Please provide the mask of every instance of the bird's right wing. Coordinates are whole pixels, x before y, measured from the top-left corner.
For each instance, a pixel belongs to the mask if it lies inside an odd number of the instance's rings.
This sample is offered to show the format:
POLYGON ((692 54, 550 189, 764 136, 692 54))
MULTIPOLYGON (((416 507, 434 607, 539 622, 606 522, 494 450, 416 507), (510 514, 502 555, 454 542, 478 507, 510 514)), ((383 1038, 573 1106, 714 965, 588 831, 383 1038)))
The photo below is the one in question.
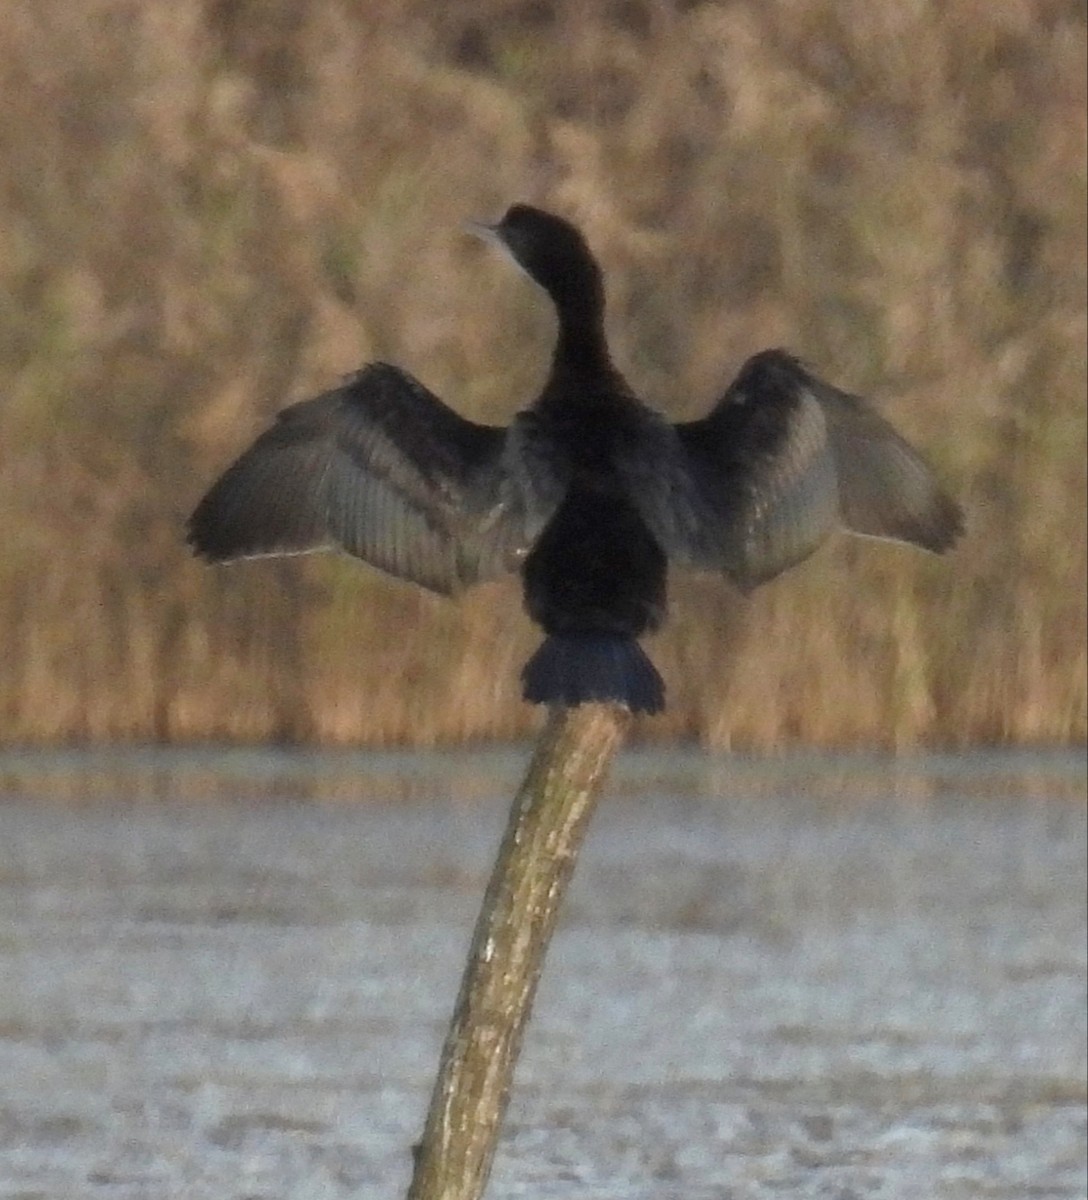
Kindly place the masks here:
POLYGON ((222 476, 200 502, 189 521, 189 540, 198 553, 215 561, 339 548, 389 573, 444 594, 513 569, 526 552, 537 525, 508 467, 510 452, 508 430, 474 423, 458 415, 407 373, 386 364, 370 364, 338 388, 288 408, 222 476))
POLYGON ((644 464, 636 494, 645 520, 670 557, 695 567, 725 571, 741 588, 752 588, 807 557, 835 529, 906 542, 937 553, 947 550, 962 530, 962 512, 940 488, 928 465, 888 423, 861 400, 820 381, 789 355, 772 349, 752 357, 706 418, 669 427, 671 437, 660 431, 652 441, 655 461, 644 464))

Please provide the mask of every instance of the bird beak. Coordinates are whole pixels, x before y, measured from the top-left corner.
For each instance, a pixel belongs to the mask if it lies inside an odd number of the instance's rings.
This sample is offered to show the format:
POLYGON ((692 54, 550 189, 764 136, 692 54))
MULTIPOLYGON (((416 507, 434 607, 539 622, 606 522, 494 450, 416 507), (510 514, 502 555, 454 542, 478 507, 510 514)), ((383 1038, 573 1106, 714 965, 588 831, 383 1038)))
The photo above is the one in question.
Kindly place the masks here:
POLYGON ((494 245, 501 245, 501 240, 497 231, 496 225, 474 220, 469 220, 462 225, 463 230, 469 234, 487 243, 494 245))
POLYGON ((501 223, 492 224, 476 221, 470 221, 465 223, 463 227, 465 231, 498 250, 502 256, 514 265, 514 267, 533 282, 537 283, 522 264, 508 243, 501 230, 501 223))

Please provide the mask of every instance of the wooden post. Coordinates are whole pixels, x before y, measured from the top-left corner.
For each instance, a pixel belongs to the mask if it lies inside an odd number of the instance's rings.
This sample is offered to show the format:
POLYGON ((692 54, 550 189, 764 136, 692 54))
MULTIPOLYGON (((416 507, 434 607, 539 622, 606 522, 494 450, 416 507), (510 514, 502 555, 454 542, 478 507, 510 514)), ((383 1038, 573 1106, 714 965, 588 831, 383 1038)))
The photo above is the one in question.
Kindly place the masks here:
POLYGON ((560 904, 607 770, 630 724, 630 714, 623 706, 597 704, 552 709, 513 807, 509 822, 479 915, 454 1015, 446 1040, 421 1144, 415 1148, 415 1168, 407 1200, 479 1200, 486 1186, 508 1098, 511 1078, 560 904))

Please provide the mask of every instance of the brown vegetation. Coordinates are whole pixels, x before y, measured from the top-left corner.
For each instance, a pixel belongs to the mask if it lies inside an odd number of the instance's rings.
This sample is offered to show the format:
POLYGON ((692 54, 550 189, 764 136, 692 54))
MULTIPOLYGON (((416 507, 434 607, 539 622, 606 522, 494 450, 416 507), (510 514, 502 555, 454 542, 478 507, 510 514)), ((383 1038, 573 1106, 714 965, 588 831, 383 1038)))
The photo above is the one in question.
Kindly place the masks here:
POLYGON ((9 0, 0 67, 0 486, 5 535, 0 554, 0 736, 8 742, 80 739, 317 739, 328 743, 449 740, 519 734, 535 718, 517 698, 517 668, 534 641, 511 581, 446 604, 342 561, 267 562, 214 571, 188 559, 182 519, 204 488, 273 411, 375 356, 400 362, 470 416, 503 421, 532 395, 546 365, 551 321, 541 297, 457 230, 465 217, 495 214, 519 197, 554 207, 582 222, 608 271, 611 334, 619 362, 645 397, 678 416, 698 413, 750 351, 783 343, 839 384, 869 394, 930 456, 969 509, 969 536, 946 561, 846 538, 745 602, 717 579, 678 579, 672 624, 651 648, 670 686, 670 712, 644 730, 725 744, 1067 741, 1085 737, 1085 10, 1075 0, 918 0, 734 0, 727 2, 504 0, 436 6, 413 0, 178 0, 9 0))

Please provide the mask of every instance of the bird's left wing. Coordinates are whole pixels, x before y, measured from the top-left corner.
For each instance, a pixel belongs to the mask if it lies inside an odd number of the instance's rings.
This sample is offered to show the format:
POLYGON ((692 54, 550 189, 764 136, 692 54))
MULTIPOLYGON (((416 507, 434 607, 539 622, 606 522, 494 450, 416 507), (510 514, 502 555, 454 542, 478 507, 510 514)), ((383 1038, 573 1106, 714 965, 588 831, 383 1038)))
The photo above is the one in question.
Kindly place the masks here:
POLYGON ((444 594, 515 568, 533 536, 523 498, 510 478, 507 429, 478 424, 461 417, 405 371, 377 362, 366 367, 337 388, 284 410, 273 426, 261 434, 200 501, 189 522, 189 540, 196 552, 214 561, 341 549, 391 574, 444 594))

